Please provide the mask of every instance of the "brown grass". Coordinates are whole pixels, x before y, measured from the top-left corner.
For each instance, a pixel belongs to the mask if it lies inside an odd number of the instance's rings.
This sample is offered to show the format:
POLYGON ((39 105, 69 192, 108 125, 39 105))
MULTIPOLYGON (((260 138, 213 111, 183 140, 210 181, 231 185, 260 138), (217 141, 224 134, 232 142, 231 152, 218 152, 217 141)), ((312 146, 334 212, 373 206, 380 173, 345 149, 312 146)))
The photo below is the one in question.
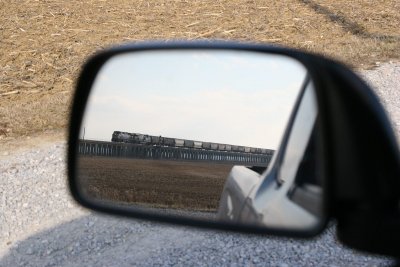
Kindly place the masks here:
POLYGON ((136 204, 155 207, 179 209, 194 211, 216 211, 225 181, 233 165, 157 160, 125 159, 119 158, 95 157, 87 157, 81 156, 78 160, 78 178, 82 188, 86 188, 87 196, 103 202, 112 201, 120 203, 136 204))
POLYGON ((246 0, 218 1, 129 1, 125 0, 109 1, 61 1, 57 0, 37 1, 3 1, 0 9, 0 138, 7 140, 11 138, 28 135, 48 129, 65 129, 74 82, 81 66, 87 56, 98 50, 116 43, 150 39, 189 39, 216 38, 253 41, 280 44, 319 53, 339 59, 351 66, 359 68, 371 67, 378 61, 385 61, 393 58, 398 59, 400 54, 399 1, 340 1, 302 0, 270 1, 246 0))

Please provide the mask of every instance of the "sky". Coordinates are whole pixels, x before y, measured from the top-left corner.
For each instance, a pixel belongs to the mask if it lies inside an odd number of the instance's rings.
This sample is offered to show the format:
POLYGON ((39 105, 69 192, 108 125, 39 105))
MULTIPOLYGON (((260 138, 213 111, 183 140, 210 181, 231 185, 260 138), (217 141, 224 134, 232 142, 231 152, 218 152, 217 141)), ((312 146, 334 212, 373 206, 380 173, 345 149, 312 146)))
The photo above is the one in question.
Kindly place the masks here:
POLYGON ((87 104, 81 129, 81 139, 85 128, 85 139, 109 141, 114 130, 202 141, 276 149, 280 143, 286 124, 305 79, 306 75, 305 67, 293 59, 280 55, 244 51, 224 50, 159 50, 125 53, 113 57, 102 67, 95 80, 87 104))

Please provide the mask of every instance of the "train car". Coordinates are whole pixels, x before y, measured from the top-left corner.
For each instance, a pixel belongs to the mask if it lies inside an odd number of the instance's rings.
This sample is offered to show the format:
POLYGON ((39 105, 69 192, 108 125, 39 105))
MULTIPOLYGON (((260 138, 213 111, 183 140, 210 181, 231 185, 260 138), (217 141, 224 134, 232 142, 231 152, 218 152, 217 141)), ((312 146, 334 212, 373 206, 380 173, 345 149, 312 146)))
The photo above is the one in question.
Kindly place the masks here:
POLYGON ((125 132, 115 131, 112 136, 112 141, 115 142, 121 142, 128 143, 132 142, 132 135, 129 133, 125 132))
POLYGON ((163 146, 167 146, 174 147, 175 145, 175 139, 173 138, 163 137, 162 140, 162 144, 163 146))
POLYGON ((208 150, 212 149, 211 148, 211 143, 209 142, 202 142, 202 148, 208 150))
POLYGON ((135 143, 135 144, 140 142, 139 139, 138 135, 133 133, 125 133, 129 135, 128 142, 129 143, 135 143))
POLYGON ((246 153, 250 153, 250 147, 244 147, 244 152, 246 153))
POLYGON ((218 150, 221 151, 225 151, 226 149, 226 145, 224 144, 217 144, 218 146, 218 150))
POLYGON ((231 145, 231 151, 236 152, 238 152, 238 146, 234 145, 231 145))
POLYGON ((193 148, 194 148, 194 141, 190 140, 184 140, 184 147, 193 148))
POLYGON ((194 141, 194 148, 199 149, 203 148, 202 147, 203 142, 199 141, 194 141))
POLYGON ((144 144, 151 144, 151 137, 149 135, 141 134, 133 134, 135 135, 135 139, 139 142, 137 143, 144 144))
POLYGON ((237 151, 240 152, 245 152, 245 147, 243 146, 238 146, 237 151))
POLYGON ((184 140, 182 139, 176 139, 175 137, 175 146, 178 147, 184 147, 184 140))
POLYGON ((135 138, 137 142, 138 143, 143 144, 144 142, 144 135, 142 134, 134 134, 136 138, 135 138))
POLYGON ((226 144, 225 146, 225 150, 228 151, 232 151, 232 145, 230 145, 226 144))
POLYGON ((159 136, 150 136, 152 146, 153 145, 160 145, 161 139, 161 137, 159 136))
POLYGON ((216 143, 210 143, 210 149, 213 150, 218 150, 218 144, 216 143))
POLYGON ((250 153, 256 153, 256 148, 252 147, 250 147, 250 153))
POLYGON ((151 136, 147 135, 143 135, 143 143, 147 145, 152 143, 151 136))
POLYGON ((121 132, 119 131, 114 131, 112 135, 111 141, 114 142, 120 142, 120 140, 119 136, 121 132))

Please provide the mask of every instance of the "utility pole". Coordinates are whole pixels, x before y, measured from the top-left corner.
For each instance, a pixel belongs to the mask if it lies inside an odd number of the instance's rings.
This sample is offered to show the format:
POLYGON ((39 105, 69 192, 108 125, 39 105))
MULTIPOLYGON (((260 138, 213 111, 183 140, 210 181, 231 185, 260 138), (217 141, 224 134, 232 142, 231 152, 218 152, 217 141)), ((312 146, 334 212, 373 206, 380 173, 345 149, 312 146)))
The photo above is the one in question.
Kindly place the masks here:
POLYGON ((83 133, 83 141, 85 137, 85 128, 84 126, 83 133))

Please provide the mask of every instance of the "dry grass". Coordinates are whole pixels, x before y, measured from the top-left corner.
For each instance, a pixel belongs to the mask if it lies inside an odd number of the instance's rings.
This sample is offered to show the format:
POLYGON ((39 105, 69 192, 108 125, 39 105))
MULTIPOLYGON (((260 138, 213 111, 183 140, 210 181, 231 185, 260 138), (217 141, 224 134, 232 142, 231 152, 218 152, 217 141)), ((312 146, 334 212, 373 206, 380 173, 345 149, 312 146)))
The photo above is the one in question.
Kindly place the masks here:
POLYGON ((155 207, 170 208, 197 211, 216 211, 226 178, 233 165, 202 163, 169 161, 159 160, 145 160, 99 157, 85 157, 81 156, 78 160, 78 173, 79 181, 89 197, 106 202, 110 201, 114 202, 143 205, 155 207))
MULTIPOLYGON (((363 35, 380 36, 395 37, 396 35, 399 41, 400 35, 400 29, 399 25, 400 17, 400 1, 396 0, 383 0, 375 1, 355 0, 351 1, 341 0, 330 1, 314 0, 313 3, 318 5, 329 12, 333 18, 333 20, 338 19, 338 22, 346 20, 347 30, 351 31, 355 30, 354 34, 363 35)), ((312 1, 302 0, 308 4, 312 4, 312 1)))
POLYGON ((186 39, 217 38, 275 43, 319 53, 339 59, 354 67, 368 68, 377 62, 400 57, 399 1, 327 1, 313 0, 259 1, 255 0, 209 1, 129 1, 125 0, 107 1, 61 1, 57 0, 37 1, 25 1, 3 1, 0 9, 0 138, 6 140, 39 132, 48 129, 65 129, 73 85, 81 65, 87 56, 98 50, 116 43, 150 39, 186 39))

